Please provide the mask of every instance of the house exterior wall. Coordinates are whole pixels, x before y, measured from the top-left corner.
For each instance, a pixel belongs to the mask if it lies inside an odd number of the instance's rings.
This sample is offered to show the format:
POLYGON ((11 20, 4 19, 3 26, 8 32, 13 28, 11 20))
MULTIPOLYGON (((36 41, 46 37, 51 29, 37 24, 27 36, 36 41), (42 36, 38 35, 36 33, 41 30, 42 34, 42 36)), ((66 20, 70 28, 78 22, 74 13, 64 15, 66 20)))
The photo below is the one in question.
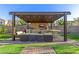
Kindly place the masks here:
POLYGON ((12 26, 12 20, 6 20, 5 22, 5 26, 12 26))
POLYGON ((0 20, 0 25, 1 25, 5 24, 5 20, 1 19, 0 20))

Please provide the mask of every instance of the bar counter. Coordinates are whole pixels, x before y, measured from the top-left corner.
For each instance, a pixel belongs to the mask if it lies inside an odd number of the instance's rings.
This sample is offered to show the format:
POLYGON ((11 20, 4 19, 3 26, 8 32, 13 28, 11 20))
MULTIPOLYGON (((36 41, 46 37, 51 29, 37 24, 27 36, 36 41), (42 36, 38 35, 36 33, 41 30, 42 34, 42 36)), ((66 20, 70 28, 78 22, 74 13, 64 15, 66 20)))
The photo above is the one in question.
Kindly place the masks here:
POLYGON ((52 33, 39 33, 41 34, 37 33, 26 33, 24 34, 20 34, 18 35, 21 41, 32 41, 45 42, 52 42, 53 41, 53 37, 52 33))

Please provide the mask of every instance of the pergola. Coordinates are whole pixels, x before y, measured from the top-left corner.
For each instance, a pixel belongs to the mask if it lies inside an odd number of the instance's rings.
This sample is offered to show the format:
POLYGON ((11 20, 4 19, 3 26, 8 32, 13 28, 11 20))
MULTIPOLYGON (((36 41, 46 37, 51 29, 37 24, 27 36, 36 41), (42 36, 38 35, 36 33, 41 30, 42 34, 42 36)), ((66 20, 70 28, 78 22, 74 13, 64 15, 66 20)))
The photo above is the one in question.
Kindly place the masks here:
POLYGON ((67 41, 67 15, 70 15, 71 13, 66 11, 64 12, 11 12, 8 14, 12 15, 12 32, 13 36, 12 34, 12 40, 15 41, 16 32, 15 23, 15 18, 16 16, 22 19, 26 22, 31 23, 52 23, 62 17, 64 18, 64 41, 67 41))

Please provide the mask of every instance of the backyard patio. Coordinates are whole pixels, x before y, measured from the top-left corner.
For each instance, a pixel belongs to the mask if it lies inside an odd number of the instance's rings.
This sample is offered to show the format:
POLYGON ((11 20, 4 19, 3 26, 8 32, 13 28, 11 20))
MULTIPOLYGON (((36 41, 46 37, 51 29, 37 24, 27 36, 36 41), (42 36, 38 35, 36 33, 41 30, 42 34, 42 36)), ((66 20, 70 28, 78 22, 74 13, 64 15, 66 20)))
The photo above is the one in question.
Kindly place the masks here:
POLYGON ((75 50, 78 49, 79 49, 78 47, 75 47, 75 45, 76 41, 68 39, 67 38, 67 15, 70 15, 70 12, 11 12, 8 14, 12 15, 12 35, 10 34, 5 34, 7 35, 3 34, 0 38, 1 38, 0 41, 0 45, 1 45, 0 49, 0 53, 1 53, 5 54, 3 53, 15 54, 19 53, 24 54, 49 54, 64 53, 76 53, 75 50), (64 21, 64 26, 63 31, 57 30, 59 29, 55 29, 52 25, 52 23, 53 23, 60 18, 63 17, 64 21), (16 27, 16 22, 15 18, 16 19, 15 17, 21 18, 23 20, 27 23, 28 23, 29 26, 27 26, 24 28, 24 32, 23 33, 21 29, 22 29, 21 27, 20 29, 19 31, 17 25, 16 27), (62 36, 58 33, 60 33, 62 32, 65 34, 62 36), (66 49, 72 49, 73 47, 73 51, 69 52, 71 51, 66 49), (63 45, 63 49, 62 47, 63 45), (66 47, 68 48, 65 48, 66 47))
POLYGON ((61 30, 54 29, 56 30, 53 29, 52 24, 53 23, 60 18, 63 17, 64 21, 64 40, 62 41, 67 41, 67 15, 70 15, 72 13, 68 12, 11 12, 8 14, 12 15, 12 40, 15 41, 18 36, 19 40, 24 41, 31 41, 46 42, 52 42, 54 38, 54 34, 56 34, 53 32, 58 32, 61 30), (18 34, 16 26, 16 22, 15 24, 16 20, 15 21, 16 17, 18 17, 25 21, 25 22, 30 24, 29 25, 27 28, 24 28, 24 32, 23 33, 20 31, 21 34, 18 34), (48 22, 50 24, 50 28, 49 29, 48 22))
MULTIPOLYGON (((0 53, 3 54, 71 54, 75 53, 73 54, 78 54, 79 52, 79 45, 77 40, 75 39, 74 41, 75 36, 70 34, 67 34, 67 15, 70 15, 70 12, 11 12, 8 14, 12 15, 12 34, 1 34, 0 41, 0 53), (23 33, 21 29, 24 29, 22 28, 21 27, 19 31, 18 28, 16 25, 16 21, 15 18, 16 20, 15 16, 20 18, 26 22, 26 24, 27 22, 29 26, 26 26, 23 31, 23 33), (62 31, 61 31, 58 29, 53 27, 52 24, 53 23, 60 18, 63 17, 64 21, 64 26, 62 31)), ((76 38, 78 39, 77 36, 76 38)))

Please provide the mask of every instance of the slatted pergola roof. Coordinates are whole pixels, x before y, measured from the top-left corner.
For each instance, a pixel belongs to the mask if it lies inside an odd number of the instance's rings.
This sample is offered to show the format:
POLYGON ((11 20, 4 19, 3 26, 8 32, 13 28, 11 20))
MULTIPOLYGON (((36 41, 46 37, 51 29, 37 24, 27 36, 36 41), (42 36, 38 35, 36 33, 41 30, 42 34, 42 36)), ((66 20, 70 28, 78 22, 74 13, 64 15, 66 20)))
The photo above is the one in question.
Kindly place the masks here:
POLYGON ((16 16, 20 18, 26 22, 31 23, 51 23, 60 18, 63 16, 65 15, 63 14, 69 15, 71 13, 69 12, 10 12, 10 14, 14 14, 16 16))

